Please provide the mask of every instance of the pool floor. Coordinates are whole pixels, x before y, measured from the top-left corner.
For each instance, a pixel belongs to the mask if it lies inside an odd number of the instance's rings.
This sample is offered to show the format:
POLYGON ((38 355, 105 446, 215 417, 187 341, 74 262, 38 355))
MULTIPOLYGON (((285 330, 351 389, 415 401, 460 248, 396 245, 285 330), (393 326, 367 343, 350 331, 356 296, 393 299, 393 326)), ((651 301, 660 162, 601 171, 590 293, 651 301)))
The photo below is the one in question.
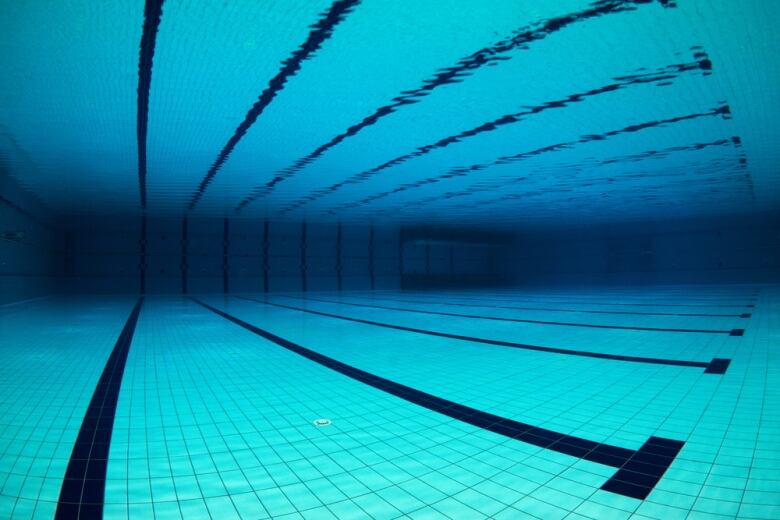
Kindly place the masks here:
POLYGON ((169 296, 54 296, 0 306, 0 518, 148 518, 542 518, 780 518, 780 286, 725 286, 435 292, 397 291, 169 296))

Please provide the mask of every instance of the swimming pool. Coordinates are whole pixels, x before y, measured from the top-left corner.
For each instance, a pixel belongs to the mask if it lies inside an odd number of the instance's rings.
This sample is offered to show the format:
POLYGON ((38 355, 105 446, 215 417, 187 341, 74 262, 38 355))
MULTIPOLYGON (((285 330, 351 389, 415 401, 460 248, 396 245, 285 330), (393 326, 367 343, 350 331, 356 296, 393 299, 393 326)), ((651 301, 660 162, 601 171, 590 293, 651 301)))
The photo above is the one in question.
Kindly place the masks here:
POLYGON ((639 291, 635 288, 583 291, 496 291, 303 293, 124 297, 51 297, 2 308, 2 479, 0 516, 50 518, 80 504, 84 515, 103 491, 106 517, 319 518, 514 518, 533 515, 540 518, 703 517, 710 515, 774 518, 780 509, 776 484, 778 412, 776 401, 778 366, 771 347, 778 334, 778 291, 774 286, 668 287, 639 291))
POLYGON ((780 342, 780 49, 778 0, 229 0, 27 0, 0 5, 0 445, 0 518, 24 519, 499 518, 780 519, 780 388, 776 347, 780 342))

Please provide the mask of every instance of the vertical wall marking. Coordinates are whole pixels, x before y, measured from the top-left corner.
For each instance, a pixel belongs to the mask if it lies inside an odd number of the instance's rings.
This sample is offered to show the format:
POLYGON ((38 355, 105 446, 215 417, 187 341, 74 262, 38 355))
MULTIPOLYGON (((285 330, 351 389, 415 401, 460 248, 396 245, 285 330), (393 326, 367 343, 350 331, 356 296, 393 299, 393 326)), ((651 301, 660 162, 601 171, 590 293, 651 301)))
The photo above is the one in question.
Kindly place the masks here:
POLYGON ((375 238, 374 225, 372 221, 369 230, 369 241, 368 245, 369 263, 370 289, 373 290, 375 289, 375 271, 374 260, 375 238))
POLYGON ((223 277, 223 292, 228 295, 229 291, 229 218, 225 217, 223 223, 223 261, 222 265, 223 277))
POLYGON ((399 237, 398 241, 399 245, 399 285, 402 290, 404 287, 404 235, 403 226, 399 226, 399 237))
POLYGON ((340 221, 337 226, 336 249, 336 267, 337 285, 338 291, 342 291, 342 268, 343 270, 342 261, 342 225, 340 221))
POLYGON ((185 214, 182 221, 181 255, 181 261, 180 265, 181 271, 182 293, 187 295, 188 291, 188 218, 185 214))
POLYGON ((454 248, 451 244, 449 247, 449 271, 451 280, 454 282, 455 277, 454 262, 454 248))
POLYGON ((147 218, 145 214, 141 216, 141 230, 139 244, 139 254, 140 294, 146 294, 146 260, 147 230, 147 218))
POLYGON ((265 219, 263 227, 263 249, 262 253, 263 259, 263 263, 262 267, 263 273, 263 282, 264 292, 268 294, 269 288, 269 221, 265 219))
POLYGON ((306 260, 307 252, 307 222, 303 220, 301 228, 301 236, 300 251, 301 257, 300 262, 301 284, 302 291, 305 292, 307 291, 307 264, 306 260))

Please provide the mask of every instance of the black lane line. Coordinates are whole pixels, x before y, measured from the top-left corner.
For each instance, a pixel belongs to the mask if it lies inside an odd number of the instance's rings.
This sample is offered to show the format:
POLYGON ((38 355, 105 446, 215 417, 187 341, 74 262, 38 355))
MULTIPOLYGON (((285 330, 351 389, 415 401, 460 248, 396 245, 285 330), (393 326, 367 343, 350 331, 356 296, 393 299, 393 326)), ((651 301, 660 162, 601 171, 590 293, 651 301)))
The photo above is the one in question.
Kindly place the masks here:
MULTIPOLYGON (((542 40, 568 26, 603 16, 636 10, 640 4, 648 4, 654 0, 598 0, 584 10, 544 20, 535 24, 518 28, 510 36, 489 46, 480 49, 458 60, 455 64, 440 68, 430 77, 423 80, 420 86, 400 93, 387 104, 379 107, 372 113, 343 131, 305 156, 283 169, 278 171, 272 179, 263 185, 256 187, 236 208, 237 212, 259 198, 272 192, 277 184, 291 177, 316 160, 330 149, 407 105, 418 103, 440 86, 461 82, 481 67, 495 65, 510 58, 507 54, 512 51, 527 48, 533 42, 542 40)), ((660 0, 660 4, 666 7, 675 7, 674 1, 660 0)))
POLYGON ((284 61, 281 68, 271 80, 223 148, 214 162, 205 175, 196 191, 192 196, 188 209, 191 211, 196 207, 210 183, 238 143, 275 97, 284 87, 287 81, 299 71, 303 62, 311 57, 332 34, 336 26, 359 4, 361 0, 336 0, 327 11, 322 14, 317 22, 312 25, 311 30, 305 42, 284 61))
POLYGON ((155 50, 157 34, 161 18, 164 0, 145 0, 144 21, 140 46, 139 69, 139 77, 137 91, 137 136, 138 170, 140 198, 142 210, 146 208, 147 142, 149 96, 152 74, 153 59, 155 50))
POLYGON ((709 362, 692 361, 611 354, 541 346, 460 335, 415 328, 356 318, 303 308, 238 296, 233 296, 236 298, 276 307, 359 323, 427 335, 470 342, 535 351, 601 359, 675 366, 704 368, 706 373, 723 374, 730 363, 730 359, 714 358, 709 362))
MULTIPOLYGON (((593 314, 659 316, 688 317, 719 317, 742 318, 751 318, 751 313, 731 314, 689 313, 642 312, 640 311, 613 311, 597 310, 563 309, 536 307, 510 306, 477 304, 437 301, 429 301, 397 299, 382 297, 381 300, 415 304, 432 305, 437 305, 479 308, 519 310, 554 312, 583 313, 593 314)), ((559 302, 548 302, 552 304, 559 302)))
MULTIPOLYGON (((344 302, 308 297, 304 301, 308 300, 333 304, 398 311, 403 312, 477 319, 522 323, 562 326, 630 330, 685 333, 704 333, 737 335, 733 332, 741 329, 720 330, 710 329, 689 329, 609 325, 563 322, 502 317, 488 316, 416 309, 402 308, 389 306, 344 302)), ((286 298, 300 300, 300 298, 284 296, 286 298)))
MULTIPOLYGON (((709 298, 695 298, 683 297, 683 298, 667 295, 648 295, 646 296, 628 296, 629 299, 638 300, 642 303, 648 300, 656 300, 651 303, 662 304, 667 304, 663 300, 671 298, 678 302, 682 299, 688 304, 703 305, 709 302, 721 302, 725 299, 745 299, 745 303, 732 303, 728 305, 740 306, 756 302, 755 298, 740 296, 724 296, 709 298)), ((583 296, 571 295, 554 296, 552 295, 540 295, 526 295, 534 298, 538 298, 551 303, 557 303, 560 299, 571 300, 585 300, 592 299, 613 300, 617 298, 625 299, 625 296, 619 295, 612 295, 603 297, 596 295, 587 295, 583 296)), ((514 301, 514 297, 507 299, 505 295, 491 295, 479 297, 483 300, 496 301, 514 301)))
POLYGON ((279 346, 348 377, 427 409, 486 430, 536 446, 619 469, 601 488, 608 491, 637 499, 645 499, 671 464, 683 445, 683 441, 651 436, 638 451, 593 441, 557 432, 482 411, 403 385, 357 368, 304 347, 244 321, 194 298, 190 298, 201 306, 255 334, 279 346))
MULTIPOLYGON (((490 299, 487 301, 524 302, 550 304, 563 303, 561 304, 578 305, 615 306, 637 306, 660 307, 684 307, 725 308, 738 308, 743 307, 754 308, 755 304, 683 304, 638 302, 630 303, 606 302, 582 301, 557 301, 541 300, 525 298, 515 298, 506 300, 500 299, 490 299)), ((473 298, 457 296, 455 297, 461 300, 466 300, 483 302, 487 300, 482 298, 473 298)))
POLYGON ((124 326, 108 359, 95 389, 84 418, 67 467, 55 515, 55 520, 102 518, 108 458, 117 403, 126 362, 138 319, 144 300, 143 295, 137 301, 124 326))

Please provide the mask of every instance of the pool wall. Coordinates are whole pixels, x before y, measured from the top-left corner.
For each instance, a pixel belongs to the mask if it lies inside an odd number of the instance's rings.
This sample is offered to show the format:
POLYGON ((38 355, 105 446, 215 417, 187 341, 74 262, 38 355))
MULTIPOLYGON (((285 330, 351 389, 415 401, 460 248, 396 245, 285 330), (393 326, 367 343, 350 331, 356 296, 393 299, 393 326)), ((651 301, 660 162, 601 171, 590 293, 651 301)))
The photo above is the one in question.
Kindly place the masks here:
POLYGON ((24 190, 9 176, 0 171, 0 237, 0 304, 18 301, 42 296, 55 292, 65 271, 63 262, 64 232, 54 224, 53 217, 43 204, 32 195, 24 190))
POLYGON ((702 283, 768 283, 780 281, 780 216, 773 213, 725 218, 658 221, 564 229, 554 227, 511 232, 417 225, 357 223, 279 222, 251 219, 143 217, 117 216, 99 219, 83 217, 55 220, 40 202, 4 176, 1 210, 5 233, 24 233, 0 240, 2 304, 54 293, 195 293, 313 291, 388 289, 431 289, 498 286, 702 283))
POLYGON ((397 224, 363 223, 327 223, 294 221, 282 222, 251 219, 198 218, 178 219, 151 216, 144 218, 116 216, 102 219, 72 217, 66 222, 69 240, 64 251, 55 261, 61 264, 64 276, 59 281, 58 290, 67 293, 190 293, 316 291, 483 286, 495 284, 508 278, 500 265, 510 243, 507 236, 471 230, 410 227, 397 224))
POLYGON ((780 281, 780 214, 762 213, 751 217, 730 215, 707 219, 663 220, 606 226, 583 225, 579 228, 538 230, 518 233, 506 268, 513 273, 515 285, 661 284, 724 283, 763 283, 780 281))

